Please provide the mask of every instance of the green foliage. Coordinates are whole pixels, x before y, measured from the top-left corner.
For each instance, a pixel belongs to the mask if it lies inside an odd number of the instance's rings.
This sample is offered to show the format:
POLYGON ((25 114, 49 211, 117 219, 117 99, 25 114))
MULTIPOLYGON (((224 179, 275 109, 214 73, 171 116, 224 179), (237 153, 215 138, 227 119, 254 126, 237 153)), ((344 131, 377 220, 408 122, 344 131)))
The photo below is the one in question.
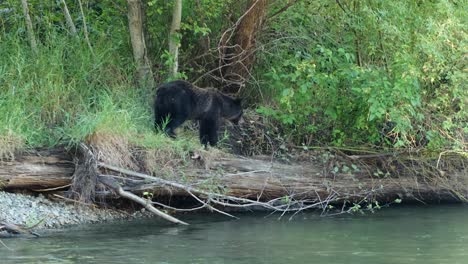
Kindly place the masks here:
MULTIPOLYGON (((435 0, 431 1, 353 1, 332 1, 298 1, 287 10, 268 19, 259 40, 254 76, 262 88, 250 90, 248 94, 259 93, 258 97, 249 99, 259 106, 258 111, 281 125, 279 129, 297 145, 325 144, 340 145, 372 145, 400 147, 424 147, 433 152, 446 148, 466 150, 468 90, 466 86, 466 1, 435 0)), ((78 30, 77 38, 69 34, 59 1, 28 0, 39 51, 36 55, 29 50, 20 1, 7 0, 0 4, 0 26, 0 138, 5 142, 22 142, 29 146, 65 144, 76 143, 98 130, 130 135, 152 133, 150 104, 153 86, 135 90, 133 80, 134 69, 128 28, 126 1, 83 1, 88 29, 94 54, 90 52, 83 38, 83 20, 77 2, 66 1, 78 30)), ((223 33, 235 23, 244 10, 246 1, 202 0, 184 1, 181 28, 177 35, 181 45, 179 62, 180 75, 175 78, 194 79, 211 70, 203 67, 218 59, 209 57, 209 49, 215 50, 223 33)), ((150 0, 145 2, 148 56, 152 59, 157 83, 168 79, 167 68, 175 62, 167 51, 173 1, 150 0)), ((136 140, 143 144, 166 144, 158 139, 143 136, 136 140)), ((282 1, 272 1, 268 17, 285 6, 282 1)))
MULTIPOLYGON (((24 34, 16 35, 14 29, 20 30, 24 22, 15 16, 7 15, 0 25, 9 24, 13 27, 3 28, 1 36, 0 63, 0 134, 22 139, 28 147, 51 146, 59 144, 74 144, 82 140, 97 130, 110 130, 114 133, 129 133, 146 129, 150 123, 151 114, 148 110, 147 100, 143 97, 146 91, 137 91, 132 88, 132 62, 131 51, 120 39, 121 35, 116 32, 116 39, 109 45, 109 36, 104 33, 108 28, 107 23, 115 23, 118 19, 110 18, 112 12, 106 11, 99 14, 86 12, 96 23, 89 25, 93 44, 94 54, 90 52, 83 38, 72 38, 64 29, 64 23, 60 8, 52 2, 42 5, 34 1, 28 1, 40 44, 37 55, 31 52, 24 34), (39 11, 45 14, 41 22, 34 15, 39 11)), ((10 7, 21 10, 16 1, 8 1, 0 7, 10 7)), ((71 11, 76 7, 70 6, 71 11)))
POLYGON ((68 142, 77 142, 95 130, 105 127, 114 131, 132 131, 137 124, 147 123, 150 118, 150 114, 139 102, 143 99, 135 92, 129 91, 132 80, 127 78, 130 69, 114 67, 120 58, 114 55, 112 50, 96 48, 94 58, 84 43, 77 43, 66 38, 61 38, 57 35, 55 39, 62 39, 42 47, 38 54, 32 54, 24 44, 20 45, 18 39, 13 39, 2 46, 0 53, 0 64, 4 66, 1 71, 0 82, 4 88, 0 91, 1 111, 0 115, 1 133, 12 131, 20 137, 27 139, 29 145, 53 145, 68 142))
MULTIPOLYGON (((194 139, 173 141, 161 135, 154 135, 151 108, 154 87, 135 89, 133 77, 135 69, 130 42, 125 1, 83 1, 84 10, 93 54, 89 49, 84 39, 83 26, 83 19, 77 2, 66 2, 78 31, 78 37, 70 36, 59 1, 28 1, 32 21, 40 52, 34 54, 30 51, 20 2, 11 0, 0 2, 0 10, 10 10, 0 14, 0 100, 0 144, 7 146, 13 141, 31 147, 76 144, 96 132, 117 134, 129 137, 134 144, 149 147, 164 147, 172 145, 174 151, 178 153, 194 147, 194 139)), ((167 66, 175 63, 167 51, 168 32, 172 13, 172 3, 168 1, 154 0, 145 2, 146 19, 147 41, 149 56, 156 61, 156 80, 167 80, 167 66)), ((197 39, 212 33, 207 23, 216 24, 217 30, 221 30, 223 23, 213 23, 225 15, 224 7, 232 1, 211 1, 184 2, 182 30, 178 35, 183 40, 181 55, 187 54, 187 61, 197 39)), ((190 72, 190 68, 184 68, 176 78, 187 78, 186 72, 190 72)), ((7 156, 14 148, 0 153, 0 157, 7 156)))
POLYGON ((398 147, 417 146, 428 142, 430 148, 435 150, 447 147, 463 148, 463 139, 466 134, 467 113, 466 108, 467 93, 463 59, 466 48, 466 15, 459 11, 467 8, 465 1, 439 1, 423 2, 409 1, 390 1, 370 2, 354 1, 342 2, 342 6, 329 2, 300 2, 293 6, 272 24, 263 42, 275 44, 266 46, 267 52, 261 54, 258 78, 262 80, 271 99, 270 106, 259 107, 258 111, 279 121, 298 144, 327 143, 342 145, 370 143, 398 147))
POLYGON ((179 76, 171 77, 167 70, 174 62, 174 58, 168 53, 168 39, 172 16, 172 12, 174 1, 158 0, 152 0, 147 2, 146 12, 147 18, 152 23, 147 23, 149 56, 160 62, 161 66, 157 66, 158 74, 157 78, 162 81, 166 81, 174 79, 184 79, 192 75, 197 76, 203 73, 207 70, 199 67, 193 67, 193 58, 199 56, 201 52, 206 52, 205 48, 210 48, 209 46, 204 48, 200 47, 200 42, 209 42, 209 38, 218 39, 220 34, 226 27, 230 26, 230 21, 224 18, 233 11, 230 7, 234 1, 230 0, 211 0, 189 1, 183 1, 181 28, 176 37, 180 41, 179 57, 179 76))

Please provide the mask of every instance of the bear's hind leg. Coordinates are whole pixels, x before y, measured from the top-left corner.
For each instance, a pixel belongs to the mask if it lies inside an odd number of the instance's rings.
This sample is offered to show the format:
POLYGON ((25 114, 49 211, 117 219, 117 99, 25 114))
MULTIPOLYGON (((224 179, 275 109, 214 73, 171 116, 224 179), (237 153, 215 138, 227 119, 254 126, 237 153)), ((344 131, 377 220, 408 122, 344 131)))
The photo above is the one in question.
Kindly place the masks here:
POLYGON ((171 137, 174 138, 176 137, 175 130, 175 129, 181 125, 187 120, 188 116, 189 115, 181 114, 177 114, 172 118, 171 118, 166 126, 165 132, 171 137))

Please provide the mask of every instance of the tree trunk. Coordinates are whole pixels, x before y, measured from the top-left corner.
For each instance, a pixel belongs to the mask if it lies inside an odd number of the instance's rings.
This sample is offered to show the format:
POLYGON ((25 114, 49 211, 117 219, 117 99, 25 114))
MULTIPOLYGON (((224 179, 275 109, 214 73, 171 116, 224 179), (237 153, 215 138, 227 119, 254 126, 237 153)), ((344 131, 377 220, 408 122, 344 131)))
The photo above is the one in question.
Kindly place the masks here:
POLYGON ((37 51, 37 45, 33 28, 31 19, 29 14, 29 10, 27 0, 21 0, 23 11, 24 17, 25 15, 25 19, 27 30, 27 32, 29 37, 31 49, 36 53, 37 51))
POLYGON ((250 0, 245 12, 241 17, 236 24, 233 39, 231 30, 226 31, 223 35, 220 42, 221 45, 220 49, 224 51, 221 55, 222 69, 223 91, 232 94, 237 94, 242 87, 243 87, 250 77, 250 73, 255 59, 256 40, 260 32, 267 13, 268 4, 268 0, 250 0))
POLYGON ((131 39, 133 54, 137 69, 137 78, 138 82, 141 87, 154 86, 153 74, 151 70, 151 64, 149 59, 147 53, 143 27, 143 22, 142 5, 140 0, 127 0, 128 6, 128 16, 129 30, 131 39))
POLYGON ((64 16, 66 20, 66 22, 71 33, 71 34, 75 36, 77 33, 77 31, 72 18, 70 14, 66 3, 65 0, 62 0, 62 1, 64 16))
POLYGON ((174 6, 171 26, 169 36, 169 52, 173 59, 173 64, 170 70, 172 77, 176 77, 178 70, 178 55, 180 43, 180 37, 179 33, 181 21, 182 9, 182 0, 175 0, 174 6))
POLYGON ((90 41, 89 38, 89 36, 87 28, 86 18, 84 13, 82 4, 81 0, 78 0, 79 5, 83 23, 83 27, 85 39, 92 55, 94 56, 94 52, 90 41))

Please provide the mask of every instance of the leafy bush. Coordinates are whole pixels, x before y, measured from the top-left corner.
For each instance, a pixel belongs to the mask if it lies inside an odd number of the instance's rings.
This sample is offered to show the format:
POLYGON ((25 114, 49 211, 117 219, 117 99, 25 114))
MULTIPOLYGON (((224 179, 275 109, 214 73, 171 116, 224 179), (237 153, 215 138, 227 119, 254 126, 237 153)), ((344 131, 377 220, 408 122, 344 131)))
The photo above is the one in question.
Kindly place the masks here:
POLYGON ((467 90, 463 82, 463 51, 466 46, 466 34, 463 28, 463 15, 459 8, 463 2, 436 1, 422 3, 410 0, 395 2, 388 1, 375 3, 354 1, 342 5, 327 3, 298 3, 272 25, 263 42, 276 44, 266 46, 268 52, 261 54, 261 66, 257 72, 271 98, 269 106, 259 107, 258 111, 279 121, 297 144, 309 144, 314 143, 345 145, 367 143, 400 147, 418 146, 427 144, 434 149, 448 147, 463 148, 466 132, 466 106, 467 90))

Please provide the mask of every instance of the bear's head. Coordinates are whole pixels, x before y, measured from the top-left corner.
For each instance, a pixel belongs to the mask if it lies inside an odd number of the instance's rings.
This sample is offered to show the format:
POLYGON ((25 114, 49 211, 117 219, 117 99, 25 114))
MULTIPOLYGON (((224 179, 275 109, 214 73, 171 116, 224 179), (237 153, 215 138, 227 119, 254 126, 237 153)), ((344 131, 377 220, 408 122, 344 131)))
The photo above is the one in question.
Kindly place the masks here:
POLYGON ((243 122, 243 117, 242 119, 243 111, 241 104, 242 99, 240 98, 232 98, 228 96, 225 96, 223 101, 223 117, 230 121, 236 125, 243 122))

